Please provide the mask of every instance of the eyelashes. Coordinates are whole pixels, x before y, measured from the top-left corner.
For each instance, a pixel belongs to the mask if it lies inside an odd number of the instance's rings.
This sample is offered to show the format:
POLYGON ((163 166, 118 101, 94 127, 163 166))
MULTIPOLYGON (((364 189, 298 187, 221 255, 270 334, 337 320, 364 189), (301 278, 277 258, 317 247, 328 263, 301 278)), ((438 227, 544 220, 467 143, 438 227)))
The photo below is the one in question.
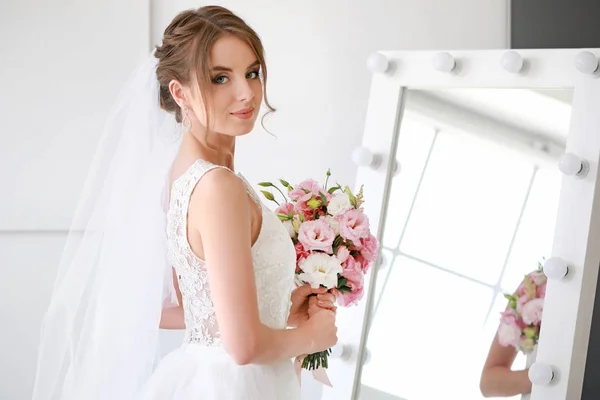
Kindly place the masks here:
MULTIPOLYGON (((211 79, 213 83, 213 84, 220 85, 227 84, 225 83, 229 82, 229 78, 225 75, 219 75, 211 79)), ((260 78, 260 71, 258 70, 254 70, 249 72, 246 74, 246 79, 254 80, 260 78)))

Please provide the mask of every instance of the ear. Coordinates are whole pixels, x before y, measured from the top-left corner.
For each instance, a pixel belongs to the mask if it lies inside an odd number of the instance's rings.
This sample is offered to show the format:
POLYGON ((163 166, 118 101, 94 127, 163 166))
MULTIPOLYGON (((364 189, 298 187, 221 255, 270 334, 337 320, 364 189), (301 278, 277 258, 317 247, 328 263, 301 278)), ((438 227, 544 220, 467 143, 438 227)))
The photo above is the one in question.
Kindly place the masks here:
POLYGON ((175 80, 171 80, 168 87, 171 94, 176 103, 182 108, 187 105, 186 95, 186 91, 183 85, 179 81, 175 80))

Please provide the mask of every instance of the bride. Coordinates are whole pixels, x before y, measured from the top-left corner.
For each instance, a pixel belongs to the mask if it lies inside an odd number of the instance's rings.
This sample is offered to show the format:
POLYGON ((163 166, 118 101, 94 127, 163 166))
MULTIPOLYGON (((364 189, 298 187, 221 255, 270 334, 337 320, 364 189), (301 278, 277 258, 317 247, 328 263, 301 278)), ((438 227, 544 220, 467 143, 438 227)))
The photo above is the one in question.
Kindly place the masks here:
POLYGON ((235 138, 252 131, 262 103, 272 113, 265 91, 267 75, 261 40, 245 22, 224 7, 208 6, 178 14, 164 32, 163 42, 130 79, 109 119, 83 193, 63 255, 49 309, 44 318, 33 399, 91 400, 298 399, 300 392, 291 357, 324 350, 336 344, 334 295, 305 286, 294 289, 295 251, 286 229, 273 212, 268 210, 242 175, 234 173, 235 138), (165 329, 185 329, 184 344, 159 361, 157 355, 159 326, 165 329))

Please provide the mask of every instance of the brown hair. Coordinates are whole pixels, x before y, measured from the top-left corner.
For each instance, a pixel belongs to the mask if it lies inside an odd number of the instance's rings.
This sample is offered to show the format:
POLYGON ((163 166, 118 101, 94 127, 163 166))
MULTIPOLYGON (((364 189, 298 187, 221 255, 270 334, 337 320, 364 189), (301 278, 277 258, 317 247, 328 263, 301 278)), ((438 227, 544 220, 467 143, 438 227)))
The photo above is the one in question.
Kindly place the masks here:
POLYGON ((162 109, 175 114, 176 122, 182 122, 182 114, 180 108, 171 95, 168 87, 171 80, 176 80, 185 85, 189 85, 194 79, 203 99, 208 129, 208 120, 209 112, 207 104, 210 100, 211 86, 211 79, 209 67, 209 61, 210 51, 215 42, 224 34, 231 34, 247 43, 255 54, 260 64, 262 77, 264 102, 268 108, 268 113, 263 116, 262 123, 267 115, 275 111, 268 101, 266 93, 267 73, 263 46, 258 34, 240 18, 224 7, 216 6, 207 6, 194 10, 183 11, 176 16, 164 31, 162 45, 156 46, 155 55, 159 60, 156 71, 157 77, 160 84, 160 105, 162 109))

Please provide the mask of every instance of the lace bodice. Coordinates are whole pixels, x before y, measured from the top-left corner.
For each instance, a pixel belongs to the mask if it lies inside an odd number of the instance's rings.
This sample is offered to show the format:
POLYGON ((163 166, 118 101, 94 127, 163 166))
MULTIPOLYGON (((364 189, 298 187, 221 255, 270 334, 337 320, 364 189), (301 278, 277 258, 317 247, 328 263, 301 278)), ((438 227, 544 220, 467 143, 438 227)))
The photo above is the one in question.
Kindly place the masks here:
MULTIPOLYGON (((168 258, 176 272, 182 297, 186 329, 185 341, 189 343, 198 343, 209 346, 220 346, 220 333, 211 295, 206 264, 192 252, 187 236, 187 212, 191 193, 203 175, 215 168, 224 168, 199 159, 180 177, 173 183, 167 221, 168 258)), ((262 209, 262 226, 258 237, 252 248, 252 253, 259 311, 261 322, 270 327, 281 329, 285 328, 291 303, 290 299, 295 268, 295 252, 293 244, 286 229, 275 214, 262 204, 258 196, 244 177, 238 174, 239 178, 244 182, 250 195, 262 209)))

